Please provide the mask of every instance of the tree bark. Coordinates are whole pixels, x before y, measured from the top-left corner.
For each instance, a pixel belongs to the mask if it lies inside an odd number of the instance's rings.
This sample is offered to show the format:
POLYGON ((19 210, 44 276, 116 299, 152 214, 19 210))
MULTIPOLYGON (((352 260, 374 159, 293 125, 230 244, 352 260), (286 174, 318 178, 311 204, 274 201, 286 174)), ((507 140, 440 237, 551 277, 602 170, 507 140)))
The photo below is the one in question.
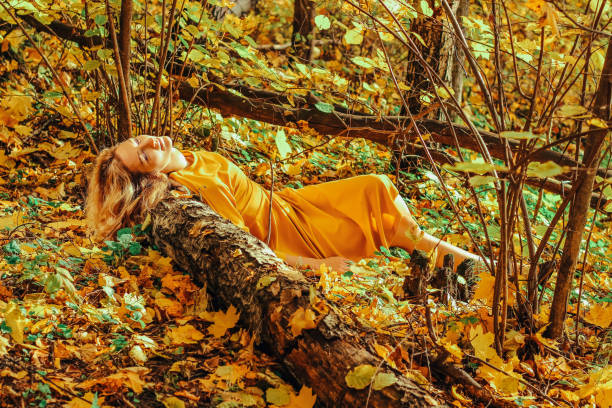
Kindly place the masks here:
MULTIPOLYGON (((215 213, 206 205, 195 200, 168 198, 158 204, 152 213, 151 236, 155 244, 198 282, 206 285, 217 303, 224 307, 235 306, 240 313, 241 324, 251 329, 253 334, 271 354, 284 364, 301 383, 313 388, 319 402, 325 406, 342 407, 364 406, 368 395, 368 389, 358 390, 346 387, 345 375, 358 364, 379 365, 380 359, 370 352, 357 327, 347 324, 319 296, 312 303, 309 294, 312 286, 302 274, 284 264, 265 244, 215 213), (315 312, 316 326, 293 335, 289 319, 299 308, 315 312)), ((400 373, 383 363, 378 372, 395 372, 398 383, 378 391, 372 390, 368 407, 428 407, 438 405, 437 401, 427 392, 400 373)))
MULTIPOLYGON (((597 169, 599 164, 602 146, 608 133, 608 128, 597 128, 585 142, 585 149, 582 163, 585 170, 580 172, 576 181, 578 185, 575 196, 570 207, 567 229, 567 234, 560 263, 549 320, 550 324, 546 332, 549 337, 554 338, 561 336, 563 332, 568 300, 586 221, 597 169)), ((593 114, 607 123, 610 123, 610 105, 612 101, 612 48, 608 45, 601 76, 594 99, 593 114)))
MULTIPOLYGON (((130 63, 131 51, 131 26, 133 10, 133 0, 122 0, 119 21, 119 34, 117 39, 118 55, 116 59, 117 63, 117 69, 122 71, 119 76, 120 82, 120 94, 122 96, 119 100, 119 111, 118 130, 121 140, 130 138, 132 134, 131 109, 130 63)), ((111 28, 113 27, 111 21, 111 28)))
MULTIPOLYGON (((410 32, 420 37, 424 42, 416 41, 417 51, 424 59, 430 67, 439 72, 440 70, 440 53, 442 49, 443 41, 443 24, 435 17, 441 15, 441 7, 436 7, 434 1, 431 0, 420 3, 425 4, 434 12, 433 16, 429 17, 422 14, 421 17, 413 21, 410 27, 410 32)), ((406 69, 405 83, 412 89, 404 95, 408 109, 412 115, 418 115, 429 103, 424 103, 422 97, 428 93, 431 94, 435 93, 434 85, 429 79, 424 66, 415 55, 413 51, 409 50, 407 58, 408 63, 406 69)), ((402 115, 406 114, 406 108, 403 104, 400 111, 402 115)), ((434 102, 433 97, 430 102, 434 102)))
POLYGON ((313 0, 294 0, 293 34, 292 35, 292 46, 297 57, 303 62, 310 62, 313 49, 314 33, 314 18, 315 6, 313 0))
MULTIPOLYGON (((442 38, 442 45, 440 53, 440 75, 443 80, 449 84, 459 105, 462 103, 462 94, 465 71, 464 65, 465 61, 465 54, 463 48, 458 45, 452 27, 448 27, 449 22, 445 20, 444 24, 446 25, 442 38)), ((451 4, 451 8, 456 16, 461 28, 465 31, 463 25, 463 16, 467 16, 469 11, 469 0, 456 0, 451 4)), ((450 109, 449 114, 453 121, 458 115, 454 109, 450 109)), ((445 119, 441 113, 438 119, 445 119)))

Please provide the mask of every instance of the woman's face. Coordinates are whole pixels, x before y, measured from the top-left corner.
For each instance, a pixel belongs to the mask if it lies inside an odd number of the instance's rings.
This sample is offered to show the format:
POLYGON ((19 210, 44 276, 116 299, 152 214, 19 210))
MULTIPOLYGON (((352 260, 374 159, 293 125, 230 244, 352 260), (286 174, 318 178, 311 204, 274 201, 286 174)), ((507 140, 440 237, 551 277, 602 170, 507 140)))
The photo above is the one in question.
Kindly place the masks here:
POLYGON ((172 154, 172 140, 166 136, 159 137, 146 135, 141 135, 136 137, 129 139, 119 144, 116 151, 116 156, 125 166, 131 173, 147 174, 148 173, 161 172, 167 167, 170 162, 172 154))

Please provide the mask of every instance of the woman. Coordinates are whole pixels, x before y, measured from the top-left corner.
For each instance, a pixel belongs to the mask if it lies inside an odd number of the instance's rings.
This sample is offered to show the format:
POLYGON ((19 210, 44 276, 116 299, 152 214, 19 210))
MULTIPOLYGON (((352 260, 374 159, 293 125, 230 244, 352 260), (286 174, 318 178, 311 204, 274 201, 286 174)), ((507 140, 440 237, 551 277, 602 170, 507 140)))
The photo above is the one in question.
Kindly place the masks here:
MULTIPOLYGON (((296 189, 286 188, 273 194, 271 228, 269 246, 290 265, 317 268, 323 263, 337 270, 345 271, 349 262, 370 256, 381 247, 399 246, 411 252, 415 248, 429 252, 437 249, 436 264, 441 265, 444 254, 453 253, 456 266, 467 258, 478 260, 477 256, 447 243, 421 231, 397 190, 386 176, 366 175, 296 189)), ((88 221, 97 239, 112 238, 118 229, 141 222, 148 211, 165 196, 171 181, 184 185, 221 215, 265 242, 268 235, 270 207, 269 192, 251 180, 232 162, 213 152, 182 152, 173 147, 171 138, 142 135, 125 141, 101 152, 96 160, 89 188, 86 209, 88 221)))

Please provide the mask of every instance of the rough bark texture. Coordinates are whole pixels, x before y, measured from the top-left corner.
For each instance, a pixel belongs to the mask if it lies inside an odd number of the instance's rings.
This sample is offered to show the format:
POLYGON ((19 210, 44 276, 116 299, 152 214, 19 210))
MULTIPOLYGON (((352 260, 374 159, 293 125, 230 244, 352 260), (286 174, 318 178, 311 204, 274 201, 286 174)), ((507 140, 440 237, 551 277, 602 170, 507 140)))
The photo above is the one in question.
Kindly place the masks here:
MULTIPOLYGON (((440 53, 439 71, 443 80, 448 83, 453 90, 455 98, 460 105, 462 101, 462 94, 465 71, 464 65, 465 61, 465 54, 462 47, 458 45, 452 27, 448 27, 448 22, 444 21, 445 26, 442 37, 442 45, 440 53)), ((464 29, 462 17, 467 16, 469 11, 469 0, 455 0, 450 6, 458 20, 462 29, 464 29)), ((449 111, 452 121, 457 117, 457 113, 454 109, 449 111)), ((440 114, 439 118, 444 120, 444 115, 440 114)))
POLYGON ((131 100, 131 87, 129 86, 131 49, 131 28, 133 12, 133 0, 122 0, 121 6, 119 28, 119 45, 121 64, 122 71, 128 85, 128 95, 131 100))
POLYGON ((292 45, 298 58, 303 61, 310 62, 313 48, 314 34, 314 16, 315 6, 313 0, 294 0, 294 7, 292 45))
MULTIPOLYGON (((602 146, 608 133, 608 129, 598 128, 585 142, 585 147, 582 166, 587 170, 580 173, 576 181, 578 185, 574 199, 570 207, 567 229, 567 234, 560 263, 549 321, 550 325, 546 332, 548 336, 553 338, 562 336, 567 309, 567 303, 585 226, 597 168, 599 164, 602 146)), ((609 123, 612 98, 612 48, 608 46, 600 80, 595 96, 593 112, 596 116, 609 123)))
MULTIPOLYGON (((120 136, 120 140, 131 138, 132 134, 131 109, 130 69, 130 64, 131 48, 130 44, 131 40, 131 25, 133 10, 133 0, 122 0, 121 7, 119 25, 120 34, 116 35, 112 20, 110 22, 111 34, 116 52, 116 65, 122 71, 118 73, 119 79, 119 90, 121 97, 118 102, 119 104, 118 109, 119 113, 118 124, 118 129, 120 136)), ((109 20, 114 17, 109 13, 109 20)))
MULTIPOLYGON (((423 15, 419 18, 413 21, 410 27, 410 31, 422 38, 424 43, 419 41, 415 41, 418 53, 434 70, 439 71, 440 65, 440 54, 443 42, 443 23, 436 18, 441 12, 441 8, 435 6, 434 1, 430 0, 425 2, 434 12, 433 16, 429 17, 423 15)), ((407 64, 405 80, 406 84, 412 88, 404 96, 409 111, 414 115, 419 114, 423 108, 430 104, 423 104, 421 97, 426 93, 433 94, 434 90, 433 84, 429 79, 424 65, 420 61, 412 50, 409 50, 407 58, 407 64)), ((402 105, 401 114, 406 114, 405 107, 402 105)))
MULTIPOLYGON (((319 402, 328 407, 349 407, 364 406, 369 390, 357 390, 346 387, 345 375, 358 364, 378 365, 380 360, 370 352, 356 327, 347 325, 331 308, 322 312, 320 306, 315 312, 317 326, 294 337, 289 324, 290 317, 300 308, 315 310, 309 299, 310 284, 302 274, 284 264, 265 244, 232 224, 215 213, 206 205, 194 200, 169 198, 158 205, 152 213, 152 239, 157 246, 200 283, 205 283, 217 302, 226 307, 233 304, 240 312, 241 324, 250 328, 267 350, 284 364, 301 383, 313 388, 319 402), (265 276, 275 280, 267 286, 261 285, 265 276)), ((439 405, 430 394, 396 371, 398 379, 396 384, 371 393, 368 406, 373 408, 402 407, 429 407, 439 405)), ((394 371, 383 363, 380 370, 386 372, 394 371)))

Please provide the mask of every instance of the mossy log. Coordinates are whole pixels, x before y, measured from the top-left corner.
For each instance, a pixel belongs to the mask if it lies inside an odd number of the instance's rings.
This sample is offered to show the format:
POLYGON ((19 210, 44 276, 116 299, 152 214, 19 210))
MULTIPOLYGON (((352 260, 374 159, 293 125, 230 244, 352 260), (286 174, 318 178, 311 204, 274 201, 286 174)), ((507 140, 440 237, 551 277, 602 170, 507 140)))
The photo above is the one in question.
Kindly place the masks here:
POLYGON ((321 298, 313 305, 311 299, 312 286, 303 275, 283 262, 262 242, 218 215, 205 204, 191 199, 170 198, 161 202, 152 212, 151 235, 153 242, 198 282, 206 285, 214 301, 223 307, 235 306, 240 312, 240 324, 250 329, 264 349, 285 366, 300 383, 312 388, 321 406, 336 407, 354 407, 367 405, 372 408, 438 406, 439 402, 426 390, 384 363, 380 367, 380 372, 392 372, 399 378, 396 383, 381 390, 358 390, 348 387, 345 380, 347 373, 358 365, 367 364, 377 367, 380 363, 380 358, 371 353, 358 328, 346 323, 321 298), (305 329, 295 336, 289 320, 300 308, 314 312, 314 328, 305 329))

